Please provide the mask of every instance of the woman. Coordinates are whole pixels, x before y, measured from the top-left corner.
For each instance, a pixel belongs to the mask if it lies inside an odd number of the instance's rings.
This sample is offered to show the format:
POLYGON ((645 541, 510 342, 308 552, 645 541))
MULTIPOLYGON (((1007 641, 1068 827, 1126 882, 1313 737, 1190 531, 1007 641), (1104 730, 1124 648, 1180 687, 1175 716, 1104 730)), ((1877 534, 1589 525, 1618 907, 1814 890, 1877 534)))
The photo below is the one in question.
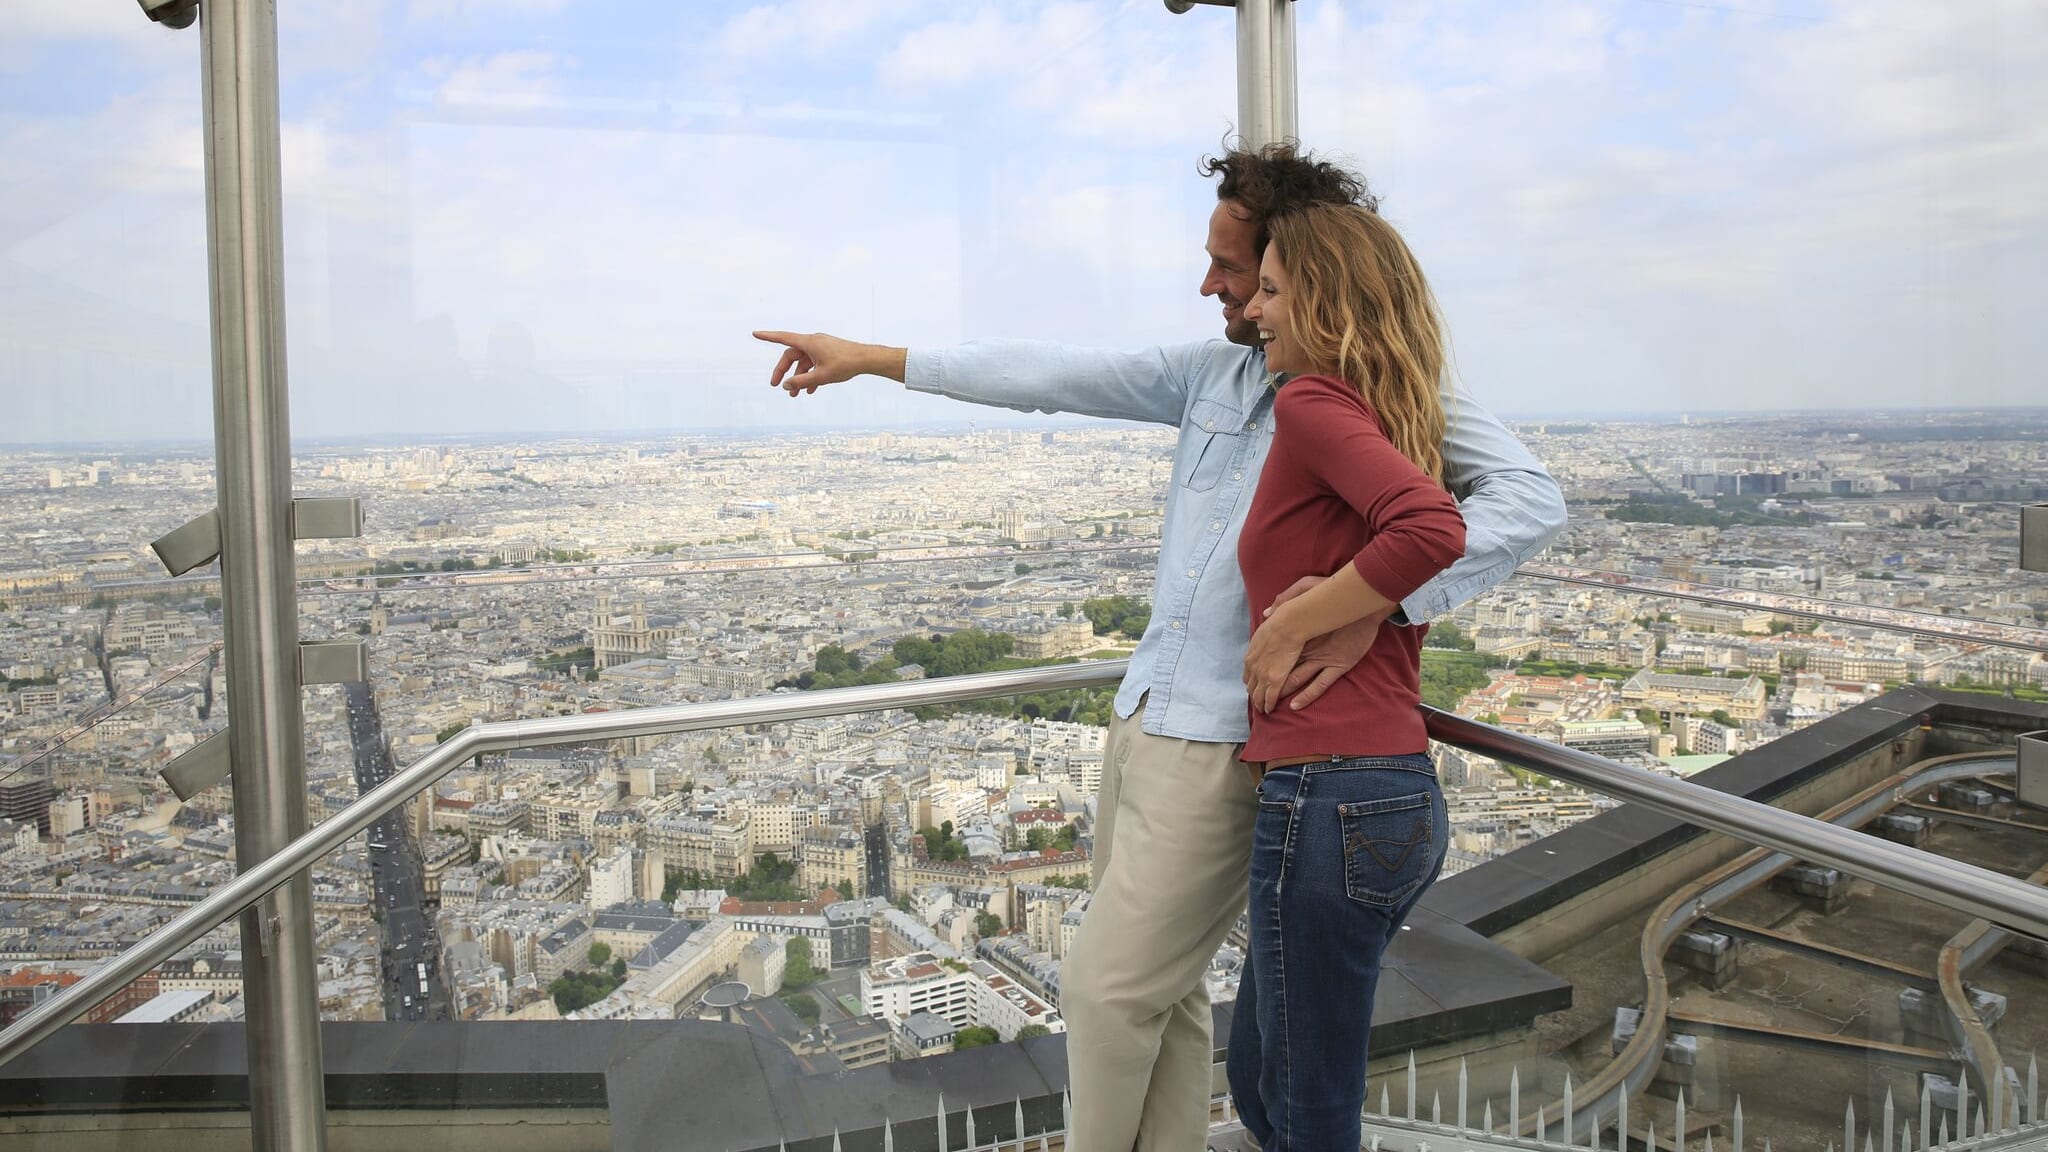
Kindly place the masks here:
POLYGON ((1321 205, 1275 218, 1247 318, 1257 323, 1278 385, 1275 438, 1240 539, 1239 560, 1251 604, 1273 604, 1254 632, 1243 675, 1251 700, 1251 736, 1242 754, 1261 786, 1250 879, 1250 945, 1235 1010, 1227 1070, 1246 1127, 1265 1152, 1354 1152, 1358 1150, 1371 1010, 1382 953, 1444 859, 1448 824, 1418 705, 1421 627, 1384 625, 1366 656, 1309 711, 1279 706, 1283 684, 1308 640, 1370 616, 1385 619, 1401 600, 1463 554, 1464 525, 1441 480, 1443 342, 1433 299, 1410 251, 1384 219, 1356 206, 1321 205), (1282 603, 1278 597, 1306 575, 1330 577, 1282 603))

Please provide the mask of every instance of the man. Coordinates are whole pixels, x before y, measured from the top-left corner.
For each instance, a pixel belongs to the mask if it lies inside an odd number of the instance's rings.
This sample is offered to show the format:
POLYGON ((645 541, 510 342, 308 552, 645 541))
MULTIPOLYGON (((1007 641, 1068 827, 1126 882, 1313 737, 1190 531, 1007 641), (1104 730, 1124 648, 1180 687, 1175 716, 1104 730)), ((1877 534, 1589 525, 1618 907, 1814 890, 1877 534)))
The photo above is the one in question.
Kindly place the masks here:
MULTIPOLYGON (((1014 340, 917 351, 769 330, 755 336, 786 346, 770 380, 793 395, 863 374, 884 376, 925 392, 1020 410, 1061 411, 1178 426, 1180 433, 1161 538, 1152 616, 1115 702, 1095 825, 1094 898, 1060 974, 1074 1112, 1068 1146, 1080 1152, 1189 1152, 1204 1146, 1212 1078, 1211 1013, 1202 976, 1244 906, 1257 792, 1235 753, 1248 734, 1247 700, 1241 676, 1252 620, 1236 558, 1238 534, 1271 441, 1272 397, 1256 327, 1245 319, 1272 215, 1303 203, 1332 202, 1377 207, 1362 179, 1337 166, 1277 145, 1208 160, 1204 174, 1222 176, 1205 246, 1211 261, 1200 291, 1222 303, 1226 339, 1121 354, 1014 340)), ((1446 398, 1445 476, 1467 523, 1465 558, 1399 605, 1393 626, 1422 624, 1499 583, 1561 530, 1566 512, 1557 485, 1511 433, 1468 397, 1446 398)), ((1289 707, 1305 707, 1361 658, 1384 620, 1368 619, 1312 644, 1284 688, 1289 707)))

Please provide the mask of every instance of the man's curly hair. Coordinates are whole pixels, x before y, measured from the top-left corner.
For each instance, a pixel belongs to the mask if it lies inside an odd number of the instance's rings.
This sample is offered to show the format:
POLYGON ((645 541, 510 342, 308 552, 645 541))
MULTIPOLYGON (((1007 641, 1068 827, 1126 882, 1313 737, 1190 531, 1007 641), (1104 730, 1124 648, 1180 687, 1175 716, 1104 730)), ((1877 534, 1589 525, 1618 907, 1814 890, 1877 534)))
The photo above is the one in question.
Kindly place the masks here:
POLYGON ((1270 239, 1269 223, 1274 216, 1312 204, 1354 204, 1376 213, 1379 199, 1371 193, 1364 177, 1340 165, 1300 150, 1294 142, 1280 142, 1253 149, 1233 147, 1219 157, 1204 157, 1198 166, 1202 176, 1221 176, 1217 191, 1218 200, 1239 203, 1249 214, 1256 230, 1256 251, 1263 252, 1270 239))

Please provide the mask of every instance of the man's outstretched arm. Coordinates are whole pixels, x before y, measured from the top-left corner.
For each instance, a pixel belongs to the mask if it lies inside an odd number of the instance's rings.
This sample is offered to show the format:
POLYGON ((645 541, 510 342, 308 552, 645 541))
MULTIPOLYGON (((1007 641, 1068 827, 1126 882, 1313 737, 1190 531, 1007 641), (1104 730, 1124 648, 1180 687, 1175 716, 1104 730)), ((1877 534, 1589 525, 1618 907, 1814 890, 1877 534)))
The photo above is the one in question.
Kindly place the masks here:
POLYGON ((1188 406, 1191 379, 1204 367, 1217 342, 1202 342, 1123 353, 1020 340, 984 341, 948 347, 911 349, 853 342, 825 334, 755 331, 757 339, 785 346, 771 376, 771 384, 795 396, 860 375, 874 375, 903 382, 913 390, 1022 411, 1063 412, 1178 426, 1188 406))

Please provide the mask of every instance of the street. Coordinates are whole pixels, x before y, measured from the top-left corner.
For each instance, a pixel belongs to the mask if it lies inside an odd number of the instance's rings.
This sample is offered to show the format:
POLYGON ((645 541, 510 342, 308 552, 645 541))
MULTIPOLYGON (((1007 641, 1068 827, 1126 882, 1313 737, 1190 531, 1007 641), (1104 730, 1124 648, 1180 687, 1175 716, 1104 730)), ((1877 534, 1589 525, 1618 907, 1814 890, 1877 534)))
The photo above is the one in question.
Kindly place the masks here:
MULTIPOLYGON (((385 1014, 391 1020, 448 1020, 451 1002, 439 974, 439 948, 432 922, 423 906, 422 860, 418 847, 404 824, 402 811, 391 812, 370 826, 368 846, 372 898, 382 923, 385 1014)), ((389 778, 393 768, 373 696, 367 684, 346 684, 348 718, 359 794, 366 794, 389 778)))

